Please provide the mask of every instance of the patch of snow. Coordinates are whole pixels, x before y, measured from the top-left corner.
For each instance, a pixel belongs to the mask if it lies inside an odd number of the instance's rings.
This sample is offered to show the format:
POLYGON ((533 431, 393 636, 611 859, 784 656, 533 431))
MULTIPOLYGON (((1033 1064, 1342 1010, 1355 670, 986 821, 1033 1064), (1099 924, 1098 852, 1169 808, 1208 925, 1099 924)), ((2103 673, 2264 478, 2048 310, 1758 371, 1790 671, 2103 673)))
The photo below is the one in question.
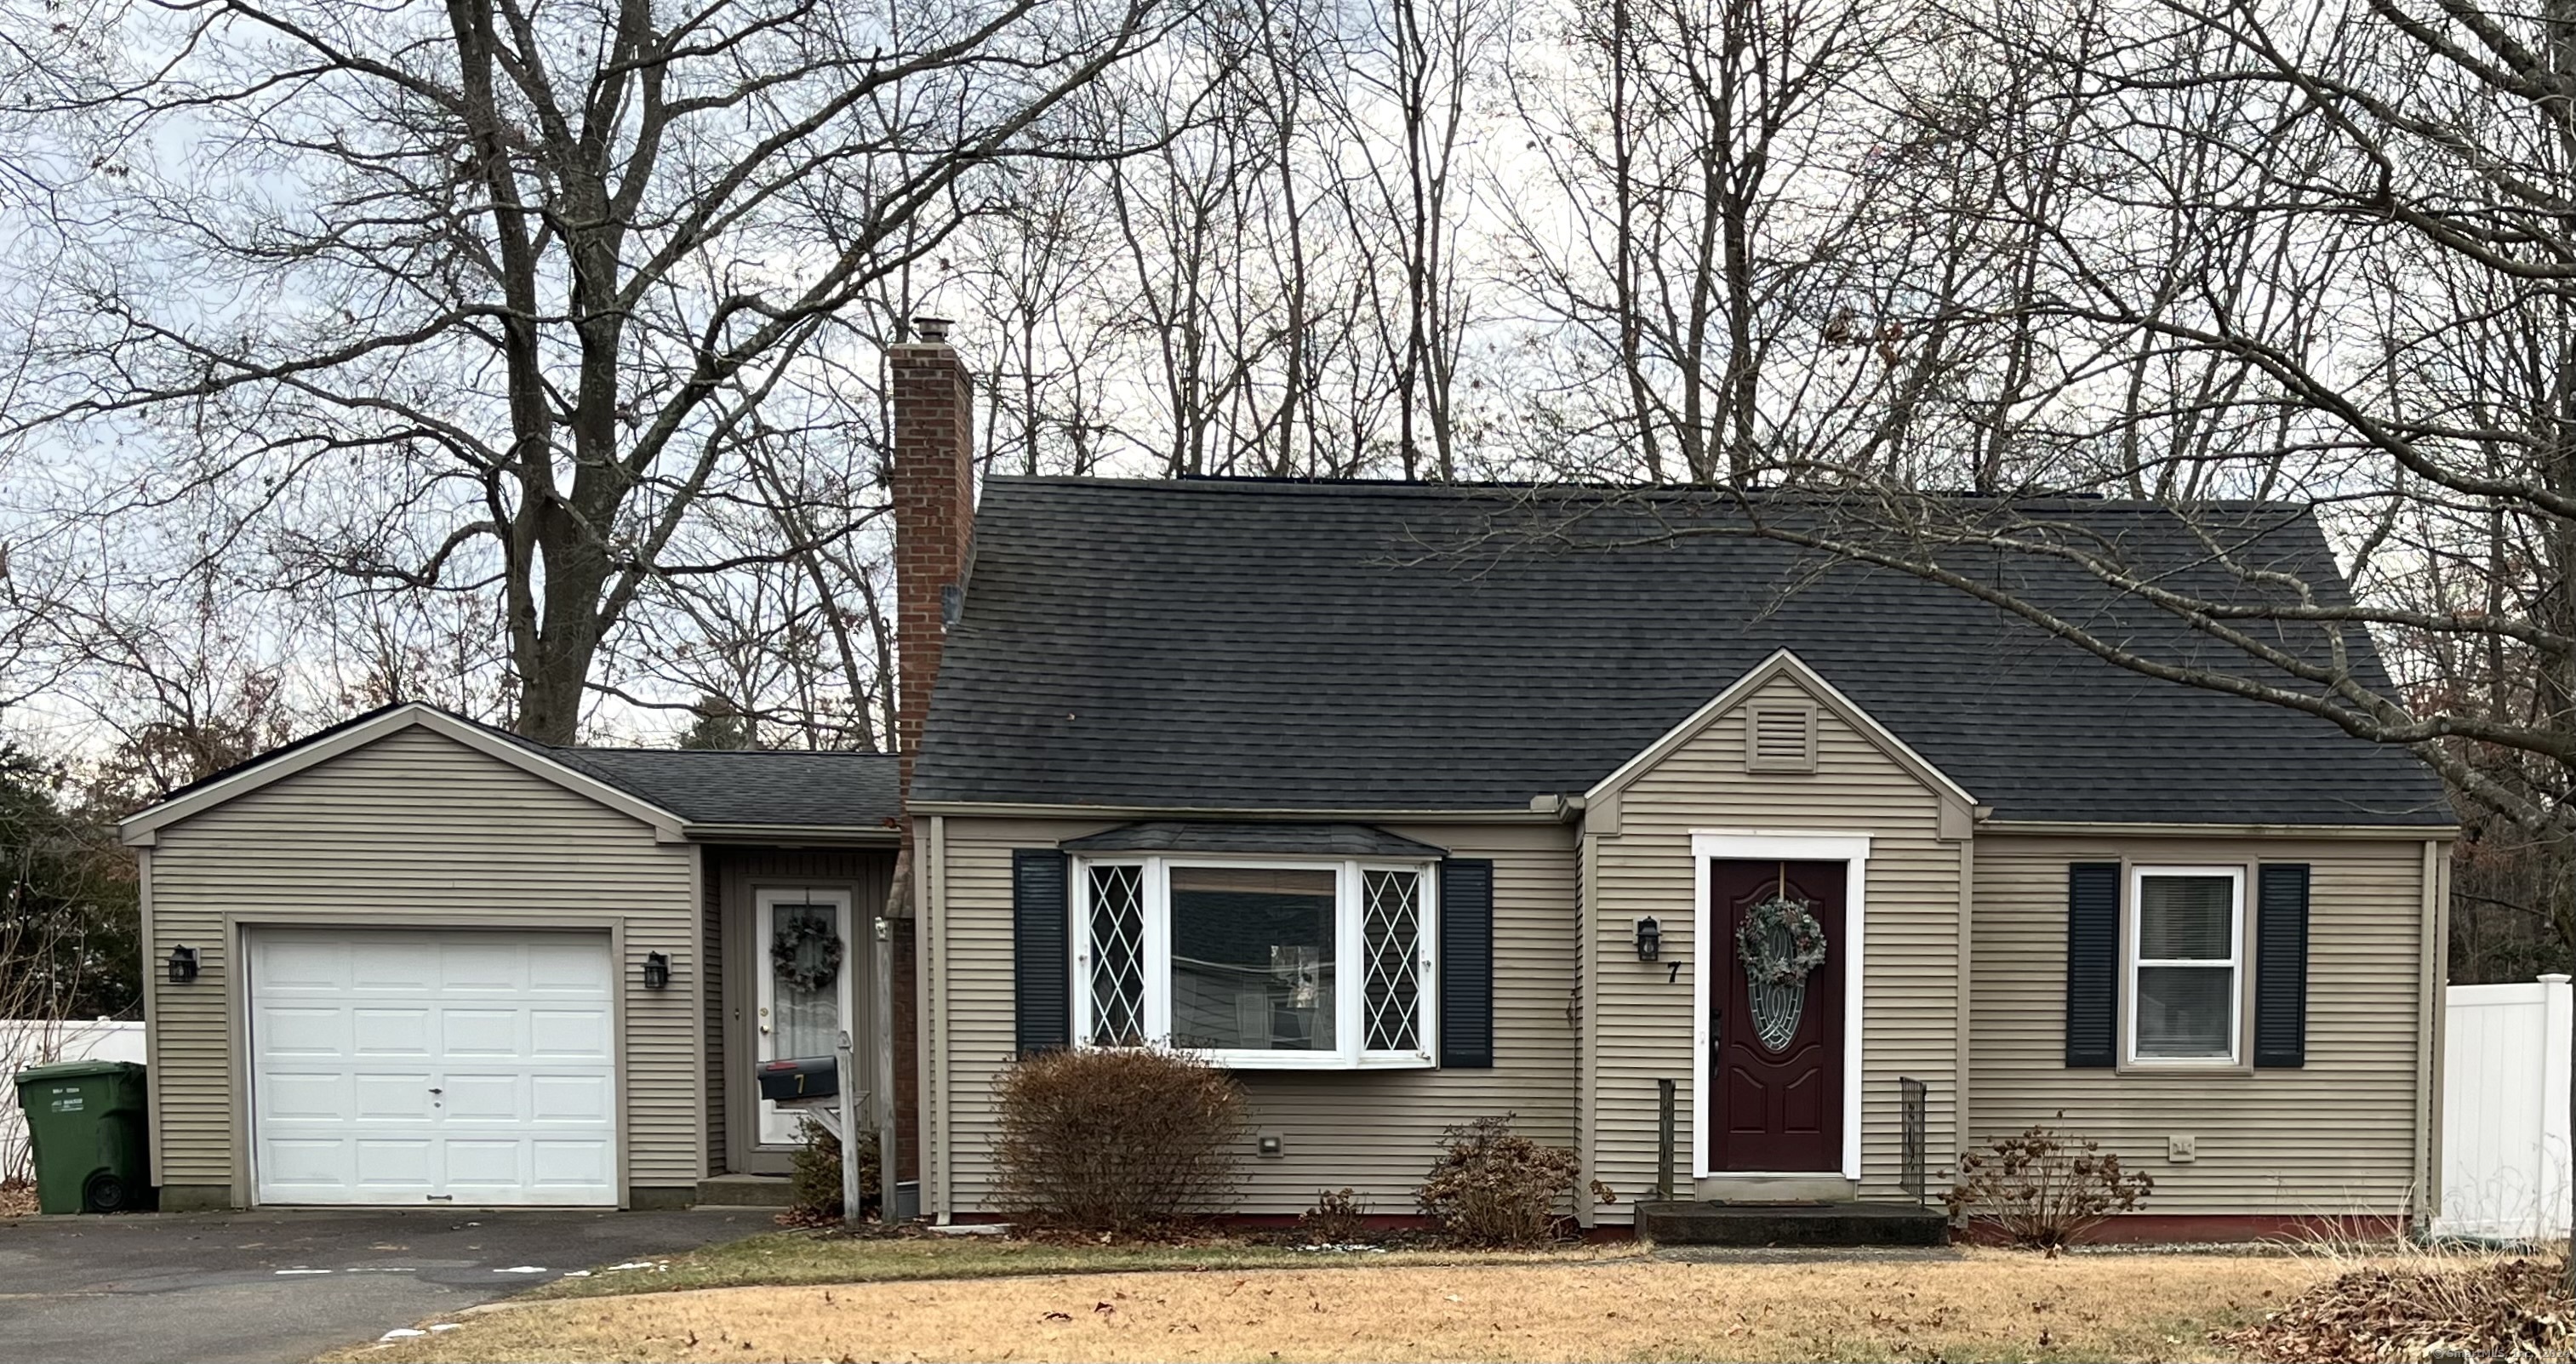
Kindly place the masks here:
POLYGON ((396 1328, 385 1333, 380 1337, 380 1341, 389 1341, 426 1336, 427 1332, 419 1329, 411 1328, 396 1328))

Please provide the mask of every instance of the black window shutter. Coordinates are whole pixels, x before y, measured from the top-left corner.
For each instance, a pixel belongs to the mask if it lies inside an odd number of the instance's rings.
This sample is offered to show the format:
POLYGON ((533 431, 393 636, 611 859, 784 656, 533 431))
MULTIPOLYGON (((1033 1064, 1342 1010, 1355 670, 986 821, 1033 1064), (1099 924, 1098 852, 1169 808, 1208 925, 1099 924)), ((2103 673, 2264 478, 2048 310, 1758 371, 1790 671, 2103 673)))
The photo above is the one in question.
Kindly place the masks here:
POLYGON ((2064 1061, 2068 1068, 2107 1068, 2116 1065, 2121 867, 2116 863, 2078 863, 2069 865, 2064 1061))
POLYGON ((1448 859, 1440 863, 1439 984, 1440 1065, 1445 1068, 1491 1068, 1493 1064, 1493 864, 1490 860, 1448 859))
POLYGON ((2310 871, 2307 864, 2265 864, 2259 867, 2255 942, 2255 1036, 2253 1064, 2259 1068, 2294 1068, 2303 1067, 2310 871))
POLYGON ((1022 849, 1013 851, 1013 885, 1016 1047, 1021 1056, 1070 1045, 1070 990, 1071 974, 1068 857, 1057 849, 1022 849))

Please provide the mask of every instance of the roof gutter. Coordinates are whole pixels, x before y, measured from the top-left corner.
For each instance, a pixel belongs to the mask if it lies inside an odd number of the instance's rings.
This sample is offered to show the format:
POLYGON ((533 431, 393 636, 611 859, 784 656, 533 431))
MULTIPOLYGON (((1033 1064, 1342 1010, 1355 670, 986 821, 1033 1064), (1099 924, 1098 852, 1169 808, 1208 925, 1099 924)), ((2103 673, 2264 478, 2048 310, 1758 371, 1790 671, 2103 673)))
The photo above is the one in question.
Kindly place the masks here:
POLYGON ((2456 839, 2459 825, 2349 825, 2327 824, 2123 822, 2117 821, 2023 821, 1996 818, 1979 822, 1980 835, 2235 837, 2292 837, 2329 839, 2414 841, 2456 839))
POLYGON ((1127 806, 992 802, 912 801, 909 812, 920 815, 1004 818, 1074 818, 1130 821, 1144 819, 1175 818, 1289 822, 1431 822, 1461 824, 1551 824, 1564 822, 1580 804, 1545 795, 1534 800, 1531 807, 1511 809, 1386 809, 1127 806))
POLYGON ((691 822, 681 829, 687 841, 699 843, 728 842, 880 847, 892 848, 900 845, 904 837, 899 829, 884 827, 691 822))

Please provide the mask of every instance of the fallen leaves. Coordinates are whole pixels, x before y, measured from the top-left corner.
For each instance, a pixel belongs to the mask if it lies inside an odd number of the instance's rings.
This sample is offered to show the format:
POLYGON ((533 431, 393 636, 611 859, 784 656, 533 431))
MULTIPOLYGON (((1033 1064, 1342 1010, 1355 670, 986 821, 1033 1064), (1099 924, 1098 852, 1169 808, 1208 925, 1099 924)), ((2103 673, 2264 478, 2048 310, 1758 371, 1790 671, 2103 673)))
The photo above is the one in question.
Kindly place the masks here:
POLYGON ((2438 1349, 2481 1360, 2514 1361, 2564 1360, 2576 1351, 2576 1297, 2567 1293, 2562 1266, 2518 1258, 2498 1261, 2357 1269, 2302 1293, 2257 1325, 2214 1335, 2217 1340, 2275 1364, 2360 1364, 2419 1359, 2438 1349))

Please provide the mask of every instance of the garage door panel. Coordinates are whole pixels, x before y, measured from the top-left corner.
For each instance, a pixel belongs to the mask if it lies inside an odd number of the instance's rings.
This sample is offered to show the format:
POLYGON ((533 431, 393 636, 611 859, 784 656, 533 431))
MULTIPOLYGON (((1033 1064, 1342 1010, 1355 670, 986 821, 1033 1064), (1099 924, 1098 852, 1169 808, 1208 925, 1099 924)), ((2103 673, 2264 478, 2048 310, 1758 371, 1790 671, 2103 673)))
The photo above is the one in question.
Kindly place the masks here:
POLYGON ((610 1086, 605 1076, 540 1075, 532 1078, 531 1111, 537 1122, 550 1124, 573 1123, 599 1124, 610 1120, 610 1086))
POLYGON ((345 943, 312 939, 264 943, 260 963, 264 986, 271 996, 300 991, 318 991, 335 995, 344 989, 350 975, 349 951, 345 943))
POLYGON ((610 1054, 611 1019, 606 1009, 575 1010, 539 1008, 529 1013, 530 1036, 529 1055, 548 1060, 605 1060, 610 1054))
POLYGON ((288 1007, 266 1005, 254 1010, 255 1027, 264 1055, 279 1057, 338 1057, 351 1048, 351 1027, 347 1012, 339 1007, 288 1007))
POLYGON ((430 994, 440 988, 433 954, 425 954, 417 940, 404 941, 354 940, 347 949, 350 965, 341 989, 366 994, 388 993, 414 995, 430 994))
POLYGON ((444 1073, 443 1120, 449 1124, 498 1122, 515 1126, 526 1124, 532 1117, 527 1092, 527 1076, 515 1073, 473 1073, 450 1069, 444 1073))
POLYGON ((447 1008, 440 1012, 441 1051, 447 1058, 519 1058, 527 1053, 526 1037, 528 1020, 525 1010, 447 1008))
POLYGON ((361 1138, 351 1143, 356 1159, 357 1184, 360 1188, 379 1191, 411 1191, 428 1192, 434 1185, 432 1165, 435 1152, 434 1144, 426 1139, 361 1138))
POLYGON ((339 1189, 348 1179, 351 1141, 344 1138, 271 1138, 260 1146, 260 1155, 269 1158, 263 1169, 263 1183, 274 1189, 339 1189))
MULTIPOLYGON (((428 1071, 401 1073, 375 1072, 353 1074, 349 1081, 351 1097, 340 1110, 360 1121, 428 1121, 433 1115, 434 1076, 428 1071)), ((309 1112, 297 1115, 306 1118, 336 1118, 338 1114, 314 1114, 309 1112)))
POLYGON ((335 1071, 331 1072, 269 1072, 263 1076, 260 1112, 279 1122, 322 1120, 337 1122, 352 1104, 352 1076, 335 1071))
POLYGON ((260 1201, 277 1203, 614 1205, 616 1126, 610 960, 602 934, 352 930, 261 930, 250 937, 254 1168, 260 1201))
POLYGON ((519 996, 528 992, 527 947, 523 945, 486 944, 460 940, 440 942, 437 953, 440 989, 449 993, 486 992, 519 996))
POLYGON ((519 1139, 474 1140, 450 1137, 444 1144, 447 1186, 453 1192, 468 1186, 486 1187, 521 1187, 530 1181, 525 1142, 519 1139))
POLYGON ((541 1140, 530 1143, 533 1183, 540 1188, 576 1188, 606 1182, 613 1178, 613 1154, 609 1143, 594 1140, 574 1141, 541 1140))
POLYGON ((351 1050, 358 1055, 372 1057, 425 1057, 433 1053, 428 1007, 356 1007, 348 1010, 352 1039, 351 1050))
POLYGON ((610 992, 611 982, 606 956, 570 944, 534 944, 526 957, 529 989, 536 995, 555 998, 584 996, 605 999, 610 992))

